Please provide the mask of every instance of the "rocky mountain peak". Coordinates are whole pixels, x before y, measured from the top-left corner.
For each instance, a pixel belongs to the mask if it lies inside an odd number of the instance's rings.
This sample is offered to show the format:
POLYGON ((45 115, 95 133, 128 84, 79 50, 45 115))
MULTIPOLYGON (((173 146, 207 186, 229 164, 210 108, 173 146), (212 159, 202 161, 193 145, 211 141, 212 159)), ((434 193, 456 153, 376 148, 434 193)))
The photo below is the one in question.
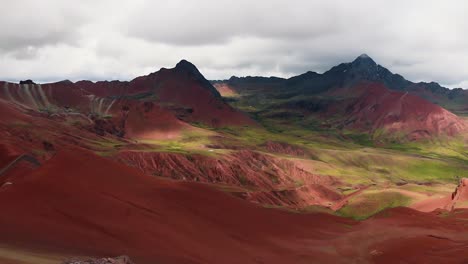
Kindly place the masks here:
POLYGON ((377 63, 369 56, 366 54, 362 54, 356 58, 351 64, 355 67, 377 67, 377 63))

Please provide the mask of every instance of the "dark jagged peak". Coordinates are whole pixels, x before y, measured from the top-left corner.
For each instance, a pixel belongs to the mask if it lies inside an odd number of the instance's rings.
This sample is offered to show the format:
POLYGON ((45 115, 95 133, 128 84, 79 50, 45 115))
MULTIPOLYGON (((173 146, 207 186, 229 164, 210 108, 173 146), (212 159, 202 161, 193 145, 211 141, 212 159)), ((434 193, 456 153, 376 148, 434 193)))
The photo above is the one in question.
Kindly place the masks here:
POLYGON ((22 85, 25 84, 37 84, 35 82, 30 79, 26 80, 23 80, 18 83, 22 85))
POLYGON ((175 69, 179 71, 181 71, 188 72, 194 74, 200 74, 200 73, 195 65, 188 61, 184 59, 183 59, 178 63, 176 64, 175 69))
POLYGON ((343 63, 331 69, 324 74, 325 78, 328 79, 328 84, 332 86, 347 86, 356 84, 358 82, 363 81, 381 82, 388 86, 389 88, 397 90, 405 90, 411 83, 403 78, 402 75, 394 74, 384 67, 376 63, 371 57, 366 54, 362 54, 353 61, 349 63, 343 63))
POLYGON ((220 98, 221 98, 221 96, 217 90, 213 86, 200 72, 195 65, 188 61, 184 59, 183 59, 178 63, 177 63, 174 69, 176 73, 184 75, 191 79, 192 79, 198 82, 204 87, 210 91, 215 97, 220 98))
POLYGON ((356 58, 351 64, 355 67, 376 67, 378 66, 376 62, 369 56, 366 54, 362 54, 356 58))
POLYGON ((368 55, 364 53, 362 54, 361 55, 356 58, 358 59, 370 59, 372 58, 368 55))
POLYGON ((314 78, 318 76, 320 76, 320 74, 316 72, 311 71, 307 71, 307 72, 290 78, 288 79, 292 79, 300 77, 303 78, 312 78, 310 77, 314 78))
POLYGON ((294 85, 303 82, 316 79, 321 77, 321 75, 316 72, 310 71, 306 71, 308 72, 289 78, 287 81, 288 85, 294 85))

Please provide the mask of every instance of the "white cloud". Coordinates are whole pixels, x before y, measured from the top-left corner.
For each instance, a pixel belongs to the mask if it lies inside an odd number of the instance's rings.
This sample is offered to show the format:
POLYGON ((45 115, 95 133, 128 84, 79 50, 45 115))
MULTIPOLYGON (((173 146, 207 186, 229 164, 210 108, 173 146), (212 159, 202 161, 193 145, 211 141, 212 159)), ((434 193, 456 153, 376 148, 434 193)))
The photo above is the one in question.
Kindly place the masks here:
POLYGON ((194 62, 209 79, 228 78, 232 75, 268 75, 290 76, 310 70, 321 72, 341 62, 349 61, 361 53, 367 53, 379 63, 411 80, 436 81, 453 87, 462 86, 467 88, 468 68, 464 65, 468 60, 468 36, 468 20, 464 19, 464 12, 468 7, 465 1, 451 0, 447 1, 415 0, 410 1, 362 0, 351 1, 339 0, 330 1, 306 0, 235 1, 219 0, 181 1, 119 0, 83 0, 69 7, 69 2, 56 0, 18 0, 2 5, 3 12, 0 23, 0 79, 16 80, 30 78, 41 81, 53 81, 63 79, 128 79, 157 70, 161 67, 171 67, 182 58, 194 62))

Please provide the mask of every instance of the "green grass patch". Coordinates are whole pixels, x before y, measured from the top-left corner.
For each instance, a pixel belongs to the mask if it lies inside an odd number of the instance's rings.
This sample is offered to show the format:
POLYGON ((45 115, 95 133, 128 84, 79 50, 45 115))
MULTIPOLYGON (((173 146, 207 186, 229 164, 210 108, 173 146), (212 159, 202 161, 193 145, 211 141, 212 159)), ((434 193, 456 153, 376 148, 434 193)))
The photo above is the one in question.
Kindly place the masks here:
POLYGON ((405 196, 400 193, 394 192, 366 192, 352 199, 351 199, 347 205, 335 213, 340 216, 352 218, 358 220, 363 220, 368 218, 386 209, 391 208, 402 206, 406 206, 410 204, 411 200, 409 197, 405 196))

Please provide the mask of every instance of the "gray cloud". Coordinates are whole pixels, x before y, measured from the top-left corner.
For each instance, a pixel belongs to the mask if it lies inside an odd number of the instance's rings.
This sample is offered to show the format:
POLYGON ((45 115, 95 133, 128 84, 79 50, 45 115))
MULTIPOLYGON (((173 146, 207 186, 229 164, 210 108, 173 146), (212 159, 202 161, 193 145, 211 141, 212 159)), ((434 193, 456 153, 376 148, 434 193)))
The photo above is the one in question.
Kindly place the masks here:
POLYGON ((77 40, 77 30, 80 25, 85 24, 89 15, 85 7, 87 0, 83 1, 83 6, 79 7, 71 7, 67 2, 56 0, 41 1, 21 0, 17 0, 4 3, 2 3, 2 16, 0 16, 0 50, 4 52, 13 51, 17 52, 22 49, 26 52, 34 48, 61 43, 71 43, 77 40))
POLYGON ((339 26, 335 23, 333 6, 325 2, 303 1, 290 2, 284 1, 229 1, 225 0, 215 1, 187 1, 177 0, 175 1, 160 1, 150 2, 142 8, 134 11, 130 23, 123 25, 129 35, 152 41, 178 45, 224 44, 234 37, 257 37, 279 39, 300 40, 334 33, 339 26), (320 9, 329 16, 313 16, 315 9, 320 9), (304 4, 308 8, 301 8, 304 4))
POLYGON ((217 0, 184 1, 180 0, 163 1, 137 0, 83 0, 71 7, 67 1, 51 0, 19 0, 1 5, 4 12, 0 19, 0 79, 15 80, 31 78, 41 81, 55 81, 61 79, 128 79, 157 70, 162 67, 170 67, 183 58, 194 62, 208 78, 215 79, 228 78, 232 75, 274 75, 286 77, 302 73, 309 70, 322 72, 339 63, 352 60, 361 53, 367 53, 379 63, 413 81, 436 81, 453 87, 462 86, 468 89, 468 68, 464 65, 468 60, 468 36, 468 20, 463 16, 468 4, 461 0, 438 1, 432 0, 391 1, 381 0, 332 1, 304 0, 237 1, 217 0))

